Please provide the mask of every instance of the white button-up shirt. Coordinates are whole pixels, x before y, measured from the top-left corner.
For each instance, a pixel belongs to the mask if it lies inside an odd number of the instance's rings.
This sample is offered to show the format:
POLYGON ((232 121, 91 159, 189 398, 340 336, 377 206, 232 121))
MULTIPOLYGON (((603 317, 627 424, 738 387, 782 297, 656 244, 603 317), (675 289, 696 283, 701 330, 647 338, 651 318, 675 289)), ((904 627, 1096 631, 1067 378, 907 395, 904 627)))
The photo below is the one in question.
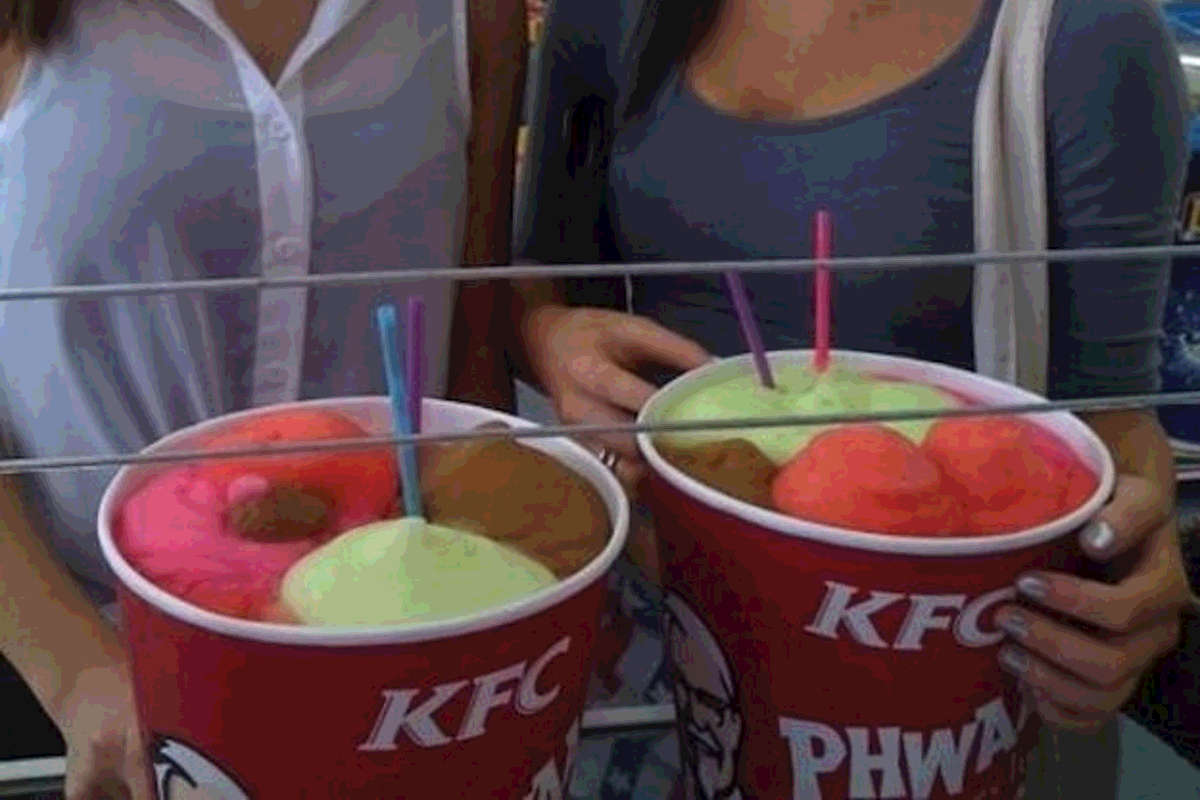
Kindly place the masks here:
MULTIPOLYGON (((453 265, 459 261, 463 231, 469 108, 464 0, 320 0, 310 27, 273 85, 208 0, 138 3, 121 0, 83 0, 63 44, 29 58, 8 111, 0 119, 0 284, 7 287, 246 276, 277 277, 453 265)), ((401 304, 410 292, 425 298, 428 393, 443 392, 453 290, 447 282, 408 282, 365 287, 294 288, 0 304, 0 424, 21 456, 130 452, 179 427, 240 408, 297 399, 385 391, 371 309, 384 298, 401 304)), ((35 475, 53 544, 73 568, 93 581, 109 580, 95 544, 94 514, 111 469, 35 475)))

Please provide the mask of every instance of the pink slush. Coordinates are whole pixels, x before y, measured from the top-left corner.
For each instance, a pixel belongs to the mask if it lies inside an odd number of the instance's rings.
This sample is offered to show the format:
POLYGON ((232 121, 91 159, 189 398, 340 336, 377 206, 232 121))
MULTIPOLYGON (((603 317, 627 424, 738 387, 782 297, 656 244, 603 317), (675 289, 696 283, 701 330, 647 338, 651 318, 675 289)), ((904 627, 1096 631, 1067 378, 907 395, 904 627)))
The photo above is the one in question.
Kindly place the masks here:
MULTIPOLYGON (((295 562, 340 532, 385 517, 393 507, 398 478, 395 457, 385 448, 209 460, 169 470, 148 479, 130 495, 117 514, 115 537, 126 557, 147 577, 170 593, 209 610, 247 619, 277 619, 276 599, 281 578, 295 562)), ((304 408, 262 416, 204 439, 202 449, 215 451, 265 445, 367 437, 363 428, 340 414, 304 408)))

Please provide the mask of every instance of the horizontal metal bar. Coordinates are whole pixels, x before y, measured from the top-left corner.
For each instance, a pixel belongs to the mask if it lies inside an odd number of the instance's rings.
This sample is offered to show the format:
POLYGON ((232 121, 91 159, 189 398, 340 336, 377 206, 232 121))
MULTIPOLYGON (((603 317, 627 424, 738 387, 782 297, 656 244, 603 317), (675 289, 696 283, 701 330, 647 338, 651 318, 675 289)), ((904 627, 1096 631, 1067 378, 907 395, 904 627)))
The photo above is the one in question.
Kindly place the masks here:
POLYGON ((551 425, 529 428, 490 428, 440 433, 350 438, 285 444, 250 448, 231 448, 215 450, 179 450, 173 452, 0 459, 0 475, 63 470, 104 468, 132 464, 148 464, 220 460, 255 456, 370 449, 379 447, 474 439, 505 438, 519 439, 593 435, 707 431, 824 425, 840 423, 883 422, 950 417, 991 416, 1005 414, 1033 414, 1065 411, 1081 413, 1200 403, 1200 391, 1168 393, 931 410, 912 410, 811 415, 790 415, 777 417, 602 425, 551 425))
POLYGON ((65 772, 65 757, 49 757, 6 761, 0 760, 0 797, 20 797, 40 793, 50 793, 62 791, 65 772))
MULTIPOLYGON (((581 732, 585 735, 600 735, 628 730, 670 728, 675 722, 675 710, 672 704, 598 708, 589 709, 584 712, 581 723, 581 732)), ((0 797, 13 796, 40 791, 53 791, 60 788, 65 771, 65 759, 61 757, 51 757, 6 761, 0 760, 0 797)))
POLYGON ((581 725, 583 735, 599 735, 633 729, 645 729, 668 728, 675 724, 675 707, 671 704, 642 706, 599 708, 595 708, 585 711, 581 725))
MULTIPOLYGON (((0 301, 19 301, 149 295, 212 291, 257 290, 279 288, 370 285, 436 280, 469 281, 570 278, 631 275, 679 275, 712 274, 729 271, 748 272, 806 272, 815 269, 818 263, 810 259, 763 259, 734 261, 668 262, 472 267, 425 267, 337 274, 315 274, 274 278, 258 277, 218 278, 160 282, 6 288, 0 291, 0 301)), ((905 255, 836 258, 826 263, 832 270, 849 271, 1020 263, 1034 261, 1119 261, 1184 256, 1200 256, 1200 245, 1183 245, 1069 249, 1005 253, 909 254, 905 255)))
POLYGON ((1200 467, 1191 466, 1183 468, 1177 470, 1176 477, 1178 482, 1183 483, 1191 483, 1200 481, 1200 467))
MULTIPOLYGON (((665 729, 674 725, 675 715, 674 707, 670 705, 593 709, 584 712, 581 728, 583 736, 598 736, 626 731, 643 729, 647 731, 665 729)), ((47 758, 7 762, 0 760, 0 797, 18 797, 41 792, 49 793, 62 791, 65 774, 65 758, 47 758)), ((1161 748, 1166 748, 1164 744, 1155 742, 1161 748)))
POLYGON ((0 782, 0 798, 16 798, 16 800, 30 800, 34 798, 41 800, 45 798, 52 800, 61 800, 64 784, 64 778, 47 778, 6 784, 0 782))

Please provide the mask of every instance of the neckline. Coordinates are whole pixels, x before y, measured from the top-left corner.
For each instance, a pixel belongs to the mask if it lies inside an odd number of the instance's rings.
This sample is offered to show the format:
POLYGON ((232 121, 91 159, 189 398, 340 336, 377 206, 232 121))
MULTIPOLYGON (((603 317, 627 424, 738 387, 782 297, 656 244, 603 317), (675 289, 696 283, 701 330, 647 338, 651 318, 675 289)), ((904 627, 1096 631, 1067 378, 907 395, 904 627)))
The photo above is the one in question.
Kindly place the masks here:
POLYGON ((898 105, 907 97, 920 92, 943 79, 945 74, 957 68, 978 47, 990 40, 1003 0, 985 0, 968 33, 948 51, 945 56, 927 70, 895 89, 852 108, 808 119, 794 119, 778 117, 751 117, 718 108, 701 96, 688 78, 685 61, 677 62, 670 71, 668 90, 695 107, 710 115, 738 125, 775 132, 815 131, 837 127, 875 113, 886 107, 898 105))
POLYGON ((304 33, 294 45, 284 61, 279 75, 273 80, 252 55, 241 37, 218 10, 213 0, 174 0, 178 5, 190 13, 220 38, 234 60, 245 58, 253 69, 248 71, 272 93, 277 95, 287 83, 293 80, 308 60, 355 17, 368 6, 370 0, 315 0, 312 16, 304 33))
POLYGON ((219 0, 210 0, 214 11, 254 63, 267 83, 275 88, 279 88, 283 76, 289 64, 293 61, 313 29, 322 5, 321 0, 308 0, 307 19, 303 21, 299 29, 289 32, 288 36, 294 36, 286 48, 275 51, 263 44, 261 37, 251 36, 251 30, 257 26, 247 26, 242 19, 237 25, 231 17, 229 3, 218 6, 219 0))

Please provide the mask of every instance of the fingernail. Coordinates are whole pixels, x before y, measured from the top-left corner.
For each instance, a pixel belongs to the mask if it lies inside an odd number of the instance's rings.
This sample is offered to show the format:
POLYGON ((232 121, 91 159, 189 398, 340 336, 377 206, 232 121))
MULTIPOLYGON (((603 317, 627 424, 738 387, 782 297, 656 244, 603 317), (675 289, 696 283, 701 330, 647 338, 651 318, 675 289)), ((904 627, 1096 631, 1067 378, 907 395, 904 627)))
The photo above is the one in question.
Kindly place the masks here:
POLYGON ((1028 654, 1021 650, 1013 648, 1003 648, 1000 652, 999 657, 999 661, 1002 667, 1011 672, 1022 675, 1028 671, 1030 664, 1030 660, 1028 654))
POLYGON ((1017 582, 1017 588, 1019 592, 1032 599, 1037 600, 1041 600, 1045 599, 1049 592, 1049 585, 1044 579, 1034 576, 1023 576, 1017 582))
POLYGON ((1095 551, 1100 552, 1107 551, 1115 542, 1116 537, 1113 528, 1106 522, 1100 519, 1096 519, 1085 528, 1082 534, 1084 545, 1095 551))
POLYGON ((1023 640, 1028 636, 1030 629, 1029 621, 1024 615, 1017 612, 1008 611, 998 616, 997 623, 1000 628, 1017 640, 1023 640))

